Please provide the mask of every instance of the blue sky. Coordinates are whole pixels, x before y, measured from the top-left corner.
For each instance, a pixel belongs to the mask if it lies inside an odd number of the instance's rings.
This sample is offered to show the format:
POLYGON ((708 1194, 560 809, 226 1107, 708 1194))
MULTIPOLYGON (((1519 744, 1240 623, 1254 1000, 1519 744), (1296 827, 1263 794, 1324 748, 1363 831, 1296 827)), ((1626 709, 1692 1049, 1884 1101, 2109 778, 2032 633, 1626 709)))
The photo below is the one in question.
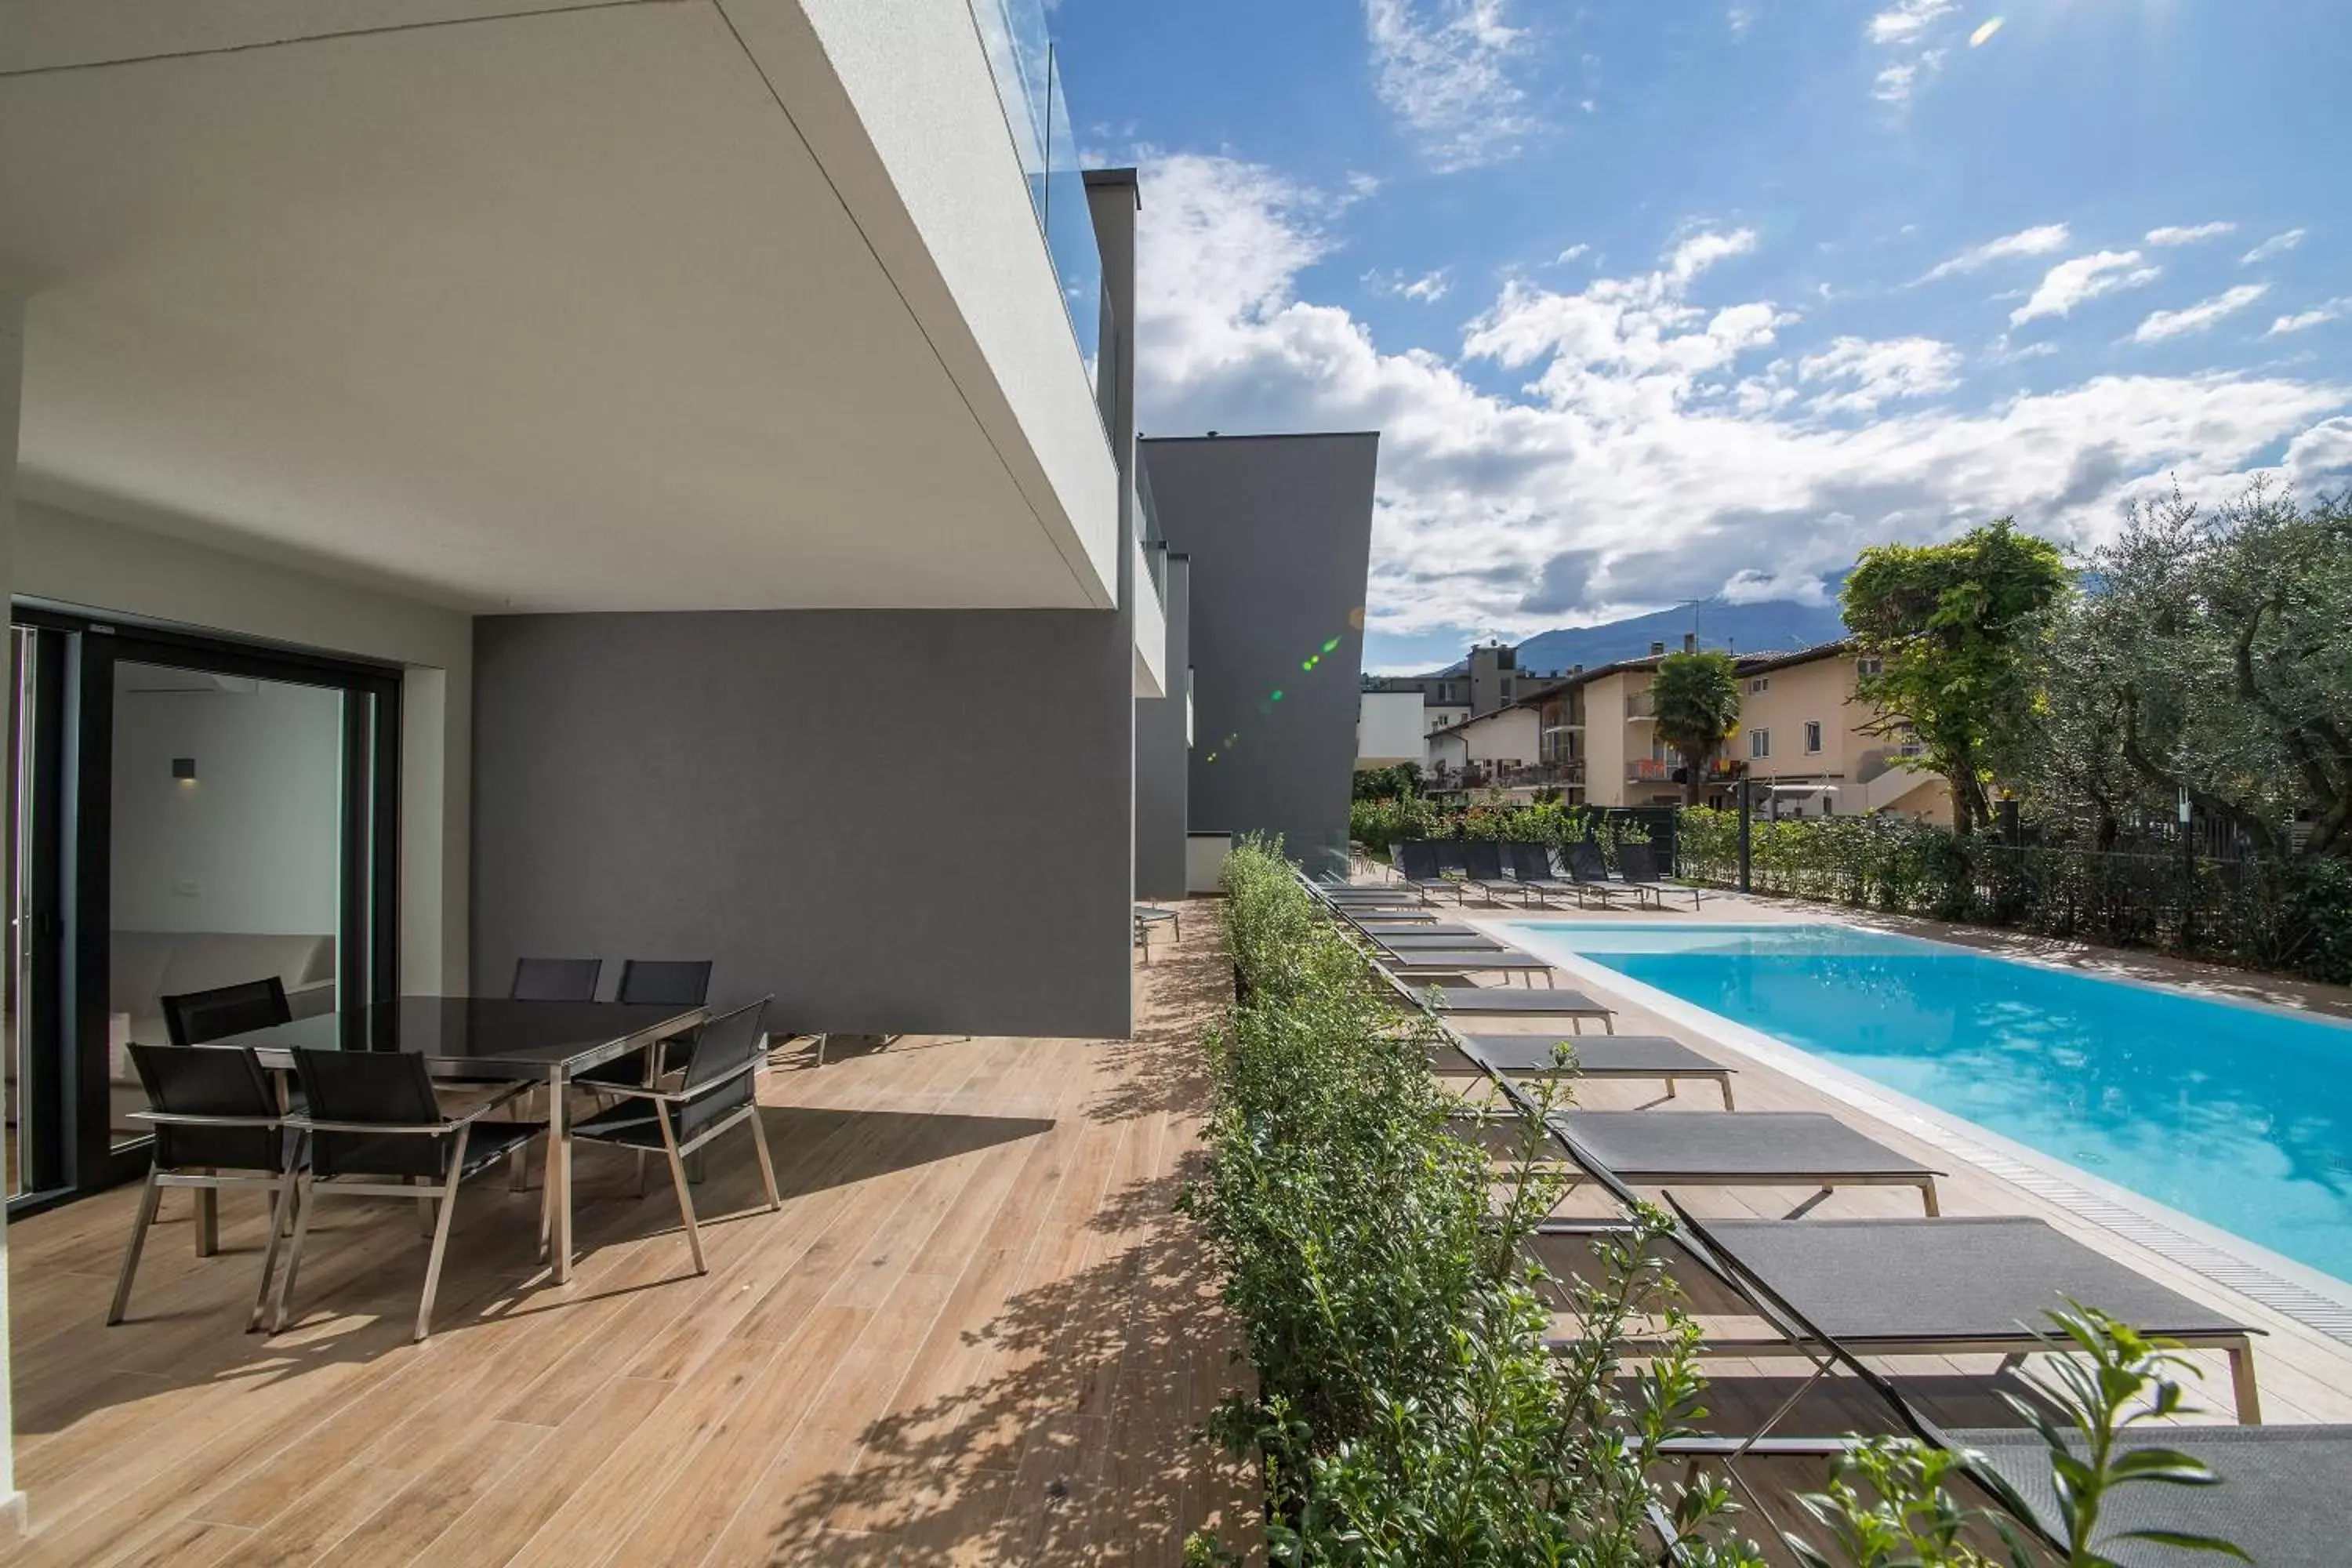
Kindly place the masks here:
POLYGON ((1869 542, 1937 539, 2003 512, 2074 546, 2094 542, 2158 486, 2218 497, 2263 470, 2310 494, 2352 480, 2352 200, 2340 63, 2352 57, 2352 6, 2331 0, 1655 0, 1060 1, 1051 18, 1087 159, 1143 169, 1139 422, 1148 433, 1376 427, 1384 433, 1367 622, 1369 668, 1433 668, 1473 639, 1609 619, 1700 595, 1811 598, 1869 542))

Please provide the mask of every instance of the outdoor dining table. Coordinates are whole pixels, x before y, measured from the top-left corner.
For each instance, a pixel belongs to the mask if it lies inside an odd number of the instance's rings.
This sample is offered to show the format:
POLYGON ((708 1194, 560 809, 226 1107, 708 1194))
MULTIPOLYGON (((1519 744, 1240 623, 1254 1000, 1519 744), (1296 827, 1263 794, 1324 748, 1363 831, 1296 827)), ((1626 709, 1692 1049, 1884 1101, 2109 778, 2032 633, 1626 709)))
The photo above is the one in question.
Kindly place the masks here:
MULTIPOLYGON (((596 1002, 558 1002, 407 994, 392 1001, 354 1005, 210 1042, 215 1045, 251 1047, 264 1068, 290 1072, 293 1048, 395 1051, 420 1053, 436 1077, 478 1081, 543 1081, 548 1089, 550 1123, 544 1193, 554 1282, 568 1281, 572 1261, 571 1150, 565 1129, 569 1083, 580 1074, 690 1031, 709 1018, 708 1007, 596 1002)), ((649 1051, 648 1069, 657 1064, 649 1051)))

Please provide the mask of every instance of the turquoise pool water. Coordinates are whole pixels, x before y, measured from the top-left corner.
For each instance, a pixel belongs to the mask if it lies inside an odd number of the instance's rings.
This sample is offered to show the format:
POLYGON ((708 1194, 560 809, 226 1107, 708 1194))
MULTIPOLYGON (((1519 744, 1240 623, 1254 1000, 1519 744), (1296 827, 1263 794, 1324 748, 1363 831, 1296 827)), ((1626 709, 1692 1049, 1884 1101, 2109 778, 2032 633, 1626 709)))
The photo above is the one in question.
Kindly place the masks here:
POLYGON ((2352 1026, 1981 955, 1957 946, 1836 926, 1648 925, 1529 922, 1517 928, 1531 947, 1574 953, 2342 1279, 2352 1282, 2352 1026))

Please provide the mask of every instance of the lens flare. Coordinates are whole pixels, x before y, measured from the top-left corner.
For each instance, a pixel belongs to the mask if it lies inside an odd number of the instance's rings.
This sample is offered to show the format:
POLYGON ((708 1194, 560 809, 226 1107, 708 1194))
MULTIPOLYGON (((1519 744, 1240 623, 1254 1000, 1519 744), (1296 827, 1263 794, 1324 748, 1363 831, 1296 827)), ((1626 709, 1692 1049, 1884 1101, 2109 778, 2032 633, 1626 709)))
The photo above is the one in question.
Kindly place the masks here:
POLYGON ((1969 47, 1978 47, 1985 44, 2003 26, 2005 17, 1996 16, 1983 23, 1973 31, 1969 39, 1969 47))

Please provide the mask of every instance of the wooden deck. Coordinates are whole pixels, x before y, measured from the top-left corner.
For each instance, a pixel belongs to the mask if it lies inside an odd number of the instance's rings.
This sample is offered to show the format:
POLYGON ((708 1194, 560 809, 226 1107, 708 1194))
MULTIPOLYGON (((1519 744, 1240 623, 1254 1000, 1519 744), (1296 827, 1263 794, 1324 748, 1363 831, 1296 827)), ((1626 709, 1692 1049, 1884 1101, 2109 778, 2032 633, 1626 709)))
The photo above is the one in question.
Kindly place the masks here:
POLYGON ((128 1190, 28 1220, 9 1234, 18 1482, 29 1498, 30 1534, 0 1549, 0 1562, 51 1564, 395 1564, 1173 1563, 1188 1529, 1234 1521, 1245 1489, 1191 1434, 1235 1373, 1206 1268, 1171 1209, 1195 1133, 1199 1027, 1229 993, 1205 910, 1176 952, 1156 932, 1134 1041, 910 1039, 819 1068, 793 1054, 761 1085, 785 1206, 764 1210, 748 1146, 716 1145, 699 1205, 710 1273, 694 1277, 665 1185, 638 1200, 627 1157, 591 1148, 580 1159, 582 1264, 560 1289, 533 1263, 537 1200, 488 1175, 463 1195, 432 1341, 407 1342, 425 1247, 408 1205, 345 1204, 323 1209, 299 1282, 300 1321, 274 1340, 240 1333, 262 1241, 258 1199, 225 1198, 221 1255, 194 1258, 188 1198, 174 1194, 151 1240, 127 1324, 100 1323, 132 1210, 128 1190))

